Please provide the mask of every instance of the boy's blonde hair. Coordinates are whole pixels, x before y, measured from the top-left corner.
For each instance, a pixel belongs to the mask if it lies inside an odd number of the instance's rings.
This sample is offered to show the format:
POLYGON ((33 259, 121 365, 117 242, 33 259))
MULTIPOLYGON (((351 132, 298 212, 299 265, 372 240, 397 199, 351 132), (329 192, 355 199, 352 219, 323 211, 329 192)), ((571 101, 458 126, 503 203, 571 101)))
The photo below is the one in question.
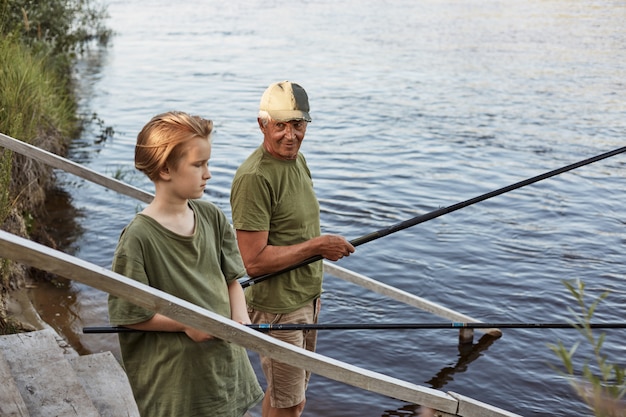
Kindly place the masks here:
POLYGON ((197 138, 205 139, 210 141, 213 128, 213 121, 179 111, 171 111, 154 116, 143 128, 138 135, 135 150, 135 167, 144 173, 153 181, 158 180, 160 172, 167 166, 174 168, 183 155, 182 145, 191 140, 197 138))

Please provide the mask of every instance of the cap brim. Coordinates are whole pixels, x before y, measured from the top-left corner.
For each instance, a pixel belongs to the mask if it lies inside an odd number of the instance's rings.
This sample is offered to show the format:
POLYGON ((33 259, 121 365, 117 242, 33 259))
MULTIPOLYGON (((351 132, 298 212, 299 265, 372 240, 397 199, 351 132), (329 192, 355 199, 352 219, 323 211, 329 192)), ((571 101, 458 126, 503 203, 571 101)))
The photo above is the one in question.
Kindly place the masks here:
POLYGON ((284 111, 268 111, 273 120, 284 122, 296 120, 304 120, 311 123, 311 118, 308 112, 297 110, 286 110, 284 111))

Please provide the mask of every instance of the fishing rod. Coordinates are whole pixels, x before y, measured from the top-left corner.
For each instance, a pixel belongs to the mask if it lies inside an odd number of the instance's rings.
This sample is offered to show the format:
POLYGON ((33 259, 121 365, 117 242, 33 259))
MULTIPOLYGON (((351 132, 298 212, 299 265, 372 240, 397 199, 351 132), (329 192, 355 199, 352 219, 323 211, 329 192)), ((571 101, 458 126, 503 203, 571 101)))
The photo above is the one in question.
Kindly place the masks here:
MULTIPOLYGON (((530 328, 533 329, 578 329, 586 327, 593 329, 622 329, 626 328, 626 323, 613 322, 611 323, 590 323, 585 325, 573 323, 489 323, 467 322, 451 322, 447 323, 391 323, 357 324, 345 323, 323 324, 250 324, 245 327, 263 332, 276 331, 307 330, 400 330, 423 329, 484 329, 497 328, 520 329, 530 328)), ((83 327, 83 334, 125 333, 132 333, 145 332, 142 330, 138 330, 120 326, 103 326, 99 327, 83 327)))
MULTIPOLYGON (((427 213, 365 235, 350 241, 351 244, 356 247, 360 245, 408 228, 485 200, 540 181, 583 166, 617 155, 626 151, 626 147, 622 147, 551 171, 481 195, 462 202, 427 213)), ((279 271, 248 279, 241 282, 243 288, 256 284, 278 275, 323 259, 321 255, 317 255, 279 271)))

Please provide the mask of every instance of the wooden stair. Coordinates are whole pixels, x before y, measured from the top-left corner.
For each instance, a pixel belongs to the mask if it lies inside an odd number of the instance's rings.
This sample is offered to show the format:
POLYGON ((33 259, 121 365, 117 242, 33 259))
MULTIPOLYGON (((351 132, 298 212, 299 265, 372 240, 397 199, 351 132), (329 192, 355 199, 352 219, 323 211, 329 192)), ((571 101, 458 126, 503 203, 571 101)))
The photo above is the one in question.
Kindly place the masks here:
POLYGON ((110 352, 79 356, 60 336, 50 329, 0 336, 0 417, 68 417, 72 416, 89 417, 140 417, 132 393, 126 375, 121 366, 110 352))

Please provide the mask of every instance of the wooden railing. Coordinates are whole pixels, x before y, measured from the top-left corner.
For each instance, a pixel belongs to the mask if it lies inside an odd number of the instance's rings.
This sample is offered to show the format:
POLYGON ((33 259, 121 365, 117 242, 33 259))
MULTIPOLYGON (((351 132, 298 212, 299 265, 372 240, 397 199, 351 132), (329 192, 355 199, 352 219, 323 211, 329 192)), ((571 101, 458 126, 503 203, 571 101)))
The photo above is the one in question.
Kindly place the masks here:
MULTIPOLYGON (((324 260, 324 271, 331 275, 353 283, 406 304, 449 320, 453 322, 472 323, 480 323, 478 320, 427 300, 410 293, 380 282, 368 277, 331 263, 324 260)), ((459 339, 461 343, 466 343, 471 342, 473 335, 473 329, 460 329, 459 339)), ((476 330, 490 335, 494 337, 500 337, 502 334, 501 330, 496 328, 484 328, 476 330)))
POLYGON ((132 197, 148 204, 153 198, 152 194, 128 184, 97 172, 79 164, 37 147, 18 140, 4 134, 0 133, 0 145, 6 148, 30 158, 41 162, 50 166, 73 174, 77 176, 100 185, 124 195, 132 197))
MULTIPOLYGON (((0 230, 0 257, 21 263, 88 285, 184 323, 264 355, 307 370, 331 379, 394 398, 434 409, 442 415, 472 417, 513 417, 517 415, 452 392, 445 393, 348 364, 322 355, 295 347, 168 294, 83 260, 0 230)), ((19 153, 145 202, 151 201, 152 195, 122 182, 108 177, 54 154, 42 150, 0 133, 0 145, 19 153)), ((476 322, 476 320, 387 285, 326 262, 324 266, 326 272, 413 306, 454 321, 476 322)), ((483 329, 491 334, 500 335, 499 329, 483 329)))

